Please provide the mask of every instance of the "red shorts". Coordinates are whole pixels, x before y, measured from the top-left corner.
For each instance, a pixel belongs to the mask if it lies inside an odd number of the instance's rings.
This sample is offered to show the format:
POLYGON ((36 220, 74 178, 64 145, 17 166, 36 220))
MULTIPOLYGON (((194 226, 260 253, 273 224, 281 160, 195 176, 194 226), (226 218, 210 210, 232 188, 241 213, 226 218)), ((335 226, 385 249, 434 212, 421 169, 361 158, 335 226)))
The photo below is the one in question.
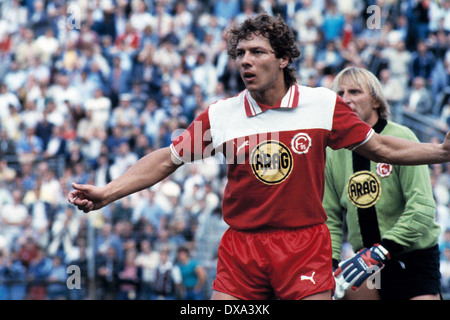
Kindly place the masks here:
POLYGON ((278 299, 295 300, 314 294, 334 289, 335 284, 332 272, 332 254, 329 230, 325 224, 320 224, 309 227, 294 229, 282 229, 258 231, 237 231, 230 228, 224 234, 218 250, 217 276, 213 283, 213 289, 241 299, 256 300, 278 299))

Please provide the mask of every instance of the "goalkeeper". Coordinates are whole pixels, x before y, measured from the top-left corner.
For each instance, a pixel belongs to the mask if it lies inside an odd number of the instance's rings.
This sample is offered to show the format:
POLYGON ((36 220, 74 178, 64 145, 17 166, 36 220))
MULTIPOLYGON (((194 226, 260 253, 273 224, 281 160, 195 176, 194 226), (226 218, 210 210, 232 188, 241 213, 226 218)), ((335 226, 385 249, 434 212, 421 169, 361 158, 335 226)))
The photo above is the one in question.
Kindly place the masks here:
MULTIPOLYGON (((441 229, 435 221, 436 209, 431 186, 429 170, 427 166, 401 166, 373 162, 353 152, 343 149, 334 151, 328 148, 326 167, 326 184, 323 204, 328 216, 327 224, 331 233, 336 282, 336 293, 339 298, 350 299, 440 299, 440 280, 438 238, 441 229), (348 227, 348 240, 357 254, 351 258, 338 264, 341 254, 344 225, 348 227), (381 273, 371 276, 373 271, 381 269, 381 273), (374 279, 376 283, 365 283, 374 279)), ((396 136, 416 141, 416 136, 407 128, 388 120, 389 108, 384 98, 380 84, 373 74, 363 68, 349 67, 339 73, 331 86, 355 111, 359 118, 371 126, 378 134, 396 136)))

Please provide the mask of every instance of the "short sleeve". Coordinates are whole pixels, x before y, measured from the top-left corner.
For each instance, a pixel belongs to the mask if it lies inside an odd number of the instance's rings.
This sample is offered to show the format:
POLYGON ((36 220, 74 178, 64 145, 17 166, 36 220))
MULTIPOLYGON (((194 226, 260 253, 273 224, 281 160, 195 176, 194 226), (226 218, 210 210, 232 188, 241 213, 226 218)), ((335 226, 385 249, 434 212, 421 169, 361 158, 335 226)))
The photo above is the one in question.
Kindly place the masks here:
POLYGON ((358 118, 357 114, 343 101, 341 97, 337 96, 335 110, 334 109, 332 129, 328 141, 328 146, 335 150, 343 148, 353 150, 359 146, 361 146, 371 138, 374 132, 372 128, 362 120, 358 118))
POLYGON ((202 159, 209 156, 213 155, 211 139, 211 134, 209 116, 209 108, 207 108, 190 124, 188 128, 175 138, 174 138, 170 147, 171 150, 176 159, 183 163, 187 163, 202 159))

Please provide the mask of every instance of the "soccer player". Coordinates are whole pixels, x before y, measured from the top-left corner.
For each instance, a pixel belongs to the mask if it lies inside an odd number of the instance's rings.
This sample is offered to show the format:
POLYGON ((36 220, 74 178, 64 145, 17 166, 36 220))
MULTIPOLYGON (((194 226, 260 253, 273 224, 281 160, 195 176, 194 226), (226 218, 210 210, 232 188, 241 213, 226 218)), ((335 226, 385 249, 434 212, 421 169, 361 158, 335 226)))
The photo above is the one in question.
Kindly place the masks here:
MULTIPOLYGON (((344 299, 439 299, 440 281, 438 240, 440 229, 436 221, 436 207, 432 190, 429 170, 426 165, 416 166, 406 166, 394 165, 387 161, 372 161, 356 152, 343 149, 334 151, 327 147, 327 159, 325 173, 326 181, 323 205, 328 216, 327 224, 330 230, 335 268, 341 257, 344 218, 348 229, 348 240, 355 251, 363 250, 358 254, 341 263, 337 279, 338 292, 353 286, 356 291, 347 290, 344 299), (377 271, 384 266, 379 275, 371 277, 373 271, 377 271), (368 276, 376 282, 366 283, 368 276)), ((379 81, 372 73, 363 68, 349 67, 339 73, 332 84, 332 89, 350 106, 354 109, 359 118, 372 127, 375 132, 381 135, 390 135, 416 142, 419 141, 411 130, 394 122, 388 121, 389 107, 383 95, 379 81)))
POLYGON ((298 85, 292 63, 300 54, 289 26, 280 18, 262 14, 228 29, 228 54, 235 60, 246 89, 235 96, 212 104, 194 120, 184 132, 174 140, 170 147, 157 150, 145 156, 121 176, 103 187, 73 184, 74 190, 69 193, 69 201, 85 212, 98 209, 129 194, 151 186, 173 173, 180 165, 219 153, 223 153, 228 165, 227 181, 222 207, 224 220, 230 226, 223 236, 218 251, 217 275, 213 285, 212 299, 331 299, 335 283, 332 270, 330 233, 325 223, 327 217, 322 205, 324 186, 325 150, 328 145, 334 149, 347 148, 353 149, 375 161, 390 163, 424 163, 445 162, 450 160, 450 133, 442 144, 421 144, 376 134, 371 127, 357 117, 353 110, 331 90, 324 88, 310 88, 298 85))

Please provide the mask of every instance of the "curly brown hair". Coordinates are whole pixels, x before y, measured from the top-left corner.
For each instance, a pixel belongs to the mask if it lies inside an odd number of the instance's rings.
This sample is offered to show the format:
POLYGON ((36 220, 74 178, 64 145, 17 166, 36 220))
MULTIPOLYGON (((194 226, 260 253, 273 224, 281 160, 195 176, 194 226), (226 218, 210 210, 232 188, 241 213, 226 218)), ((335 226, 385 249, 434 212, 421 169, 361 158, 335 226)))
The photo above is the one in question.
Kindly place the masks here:
POLYGON ((284 77, 286 84, 290 86, 295 83, 297 79, 295 70, 291 65, 294 59, 300 57, 300 52, 295 42, 295 38, 291 29, 279 15, 273 17, 264 13, 251 18, 249 18, 241 24, 230 27, 227 31, 228 54, 231 58, 236 59, 236 50, 238 43, 242 40, 247 40, 253 35, 261 35, 267 38, 275 54, 276 58, 289 57, 289 62, 287 66, 284 70, 284 77))

